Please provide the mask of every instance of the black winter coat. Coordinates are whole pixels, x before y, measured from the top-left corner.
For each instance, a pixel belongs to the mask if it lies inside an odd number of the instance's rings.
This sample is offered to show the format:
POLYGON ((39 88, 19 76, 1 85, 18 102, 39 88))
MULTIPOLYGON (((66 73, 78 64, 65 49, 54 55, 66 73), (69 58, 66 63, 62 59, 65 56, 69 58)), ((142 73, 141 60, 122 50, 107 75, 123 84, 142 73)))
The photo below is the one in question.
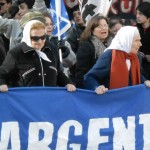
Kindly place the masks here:
POLYGON ((43 51, 51 61, 51 62, 46 61, 40 58, 36 51, 32 48, 28 46, 23 42, 10 51, 8 53, 1 67, 0 68, 0 85, 5 84, 7 84, 8 79, 11 79, 12 83, 13 83, 12 86, 64 86, 71 82, 70 81, 60 69, 60 63, 58 53, 55 46, 49 42, 45 42, 45 44, 41 51, 43 51))
POLYGON ((83 88, 83 80, 84 76, 93 66, 96 62, 98 58, 97 56, 96 58, 95 49, 95 48, 92 42, 90 40, 86 42, 82 42, 81 41, 80 46, 77 53, 76 71, 76 86, 80 88, 83 88))
MULTIPOLYGON (((150 55, 150 26, 144 33, 144 30, 142 26, 143 25, 137 24, 137 26, 139 30, 140 33, 142 46, 140 47, 140 51, 144 53, 146 55, 150 55)), ((145 59, 144 58, 142 62, 143 74, 145 77, 146 78, 149 80, 150 80, 150 62, 149 62, 145 59)))

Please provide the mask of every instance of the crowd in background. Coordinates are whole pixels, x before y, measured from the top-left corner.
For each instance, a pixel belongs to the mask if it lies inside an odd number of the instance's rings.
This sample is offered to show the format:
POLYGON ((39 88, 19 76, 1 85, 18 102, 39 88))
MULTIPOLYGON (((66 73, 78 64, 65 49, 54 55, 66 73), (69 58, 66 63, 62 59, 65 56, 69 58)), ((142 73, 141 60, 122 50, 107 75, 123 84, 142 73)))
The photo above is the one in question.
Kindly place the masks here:
POLYGON ((60 39, 52 34, 54 22, 53 22, 47 2, 43 0, 34 0, 30 1, 26 0, 0 0, 0 66, 0 91, 4 92, 8 91, 8 87, 41 86, 66 86, 68 91, 74 91, 78 88, 82 88, 96 90, 97 94, 102 94, 112 87, 117 88, 144 83, 150 88, 150 71, 150 2, 142 2, 136 9, 136 20, 130 20, 130 22, 118 17, 108 18, 100 14, 95 15, 85 26, 78 5, 72 9, 72 13, 73 23, 70 29, 66 33, 66 39, 60 39), (111 64, 114 62, 117 64, 123 61, 126 71, 121 71, 123 67, 113 67, 118 65, 111 64), (138 40, 137 47, 138 52, 132 51, 135 38, 138 40), (127 81, 122 80, 118 76, 121 72, 127 75, 127 81), (137 64, 135 69, 132 64, 132 59, 128 57, 134 57, 134 64, 137 64), (120 59, 122 54, 118 54, 122 50, 124 59, 120 59), (131 53, 137 54, 135 56, 126 56, 131 53), (111 70, 118 68, 114 75, 111 70), (59 51, 61 48, 61 56, 59 51), (113 85, 117 83, 117 87, 113 85), (116 43, 120 44, 118 47, 116 43))

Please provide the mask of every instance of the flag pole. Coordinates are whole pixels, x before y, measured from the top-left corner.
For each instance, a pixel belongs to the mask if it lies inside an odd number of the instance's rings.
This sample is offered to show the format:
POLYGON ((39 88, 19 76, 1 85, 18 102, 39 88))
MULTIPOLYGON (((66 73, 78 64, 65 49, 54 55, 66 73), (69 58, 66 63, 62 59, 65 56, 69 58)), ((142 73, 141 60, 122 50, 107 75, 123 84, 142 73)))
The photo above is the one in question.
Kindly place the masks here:
MULTIPOLYGON (((55 0, 55 5, 57 20, 57 24, 58 36, 58 40, 59 42, 61 38, 60 37, 60 24, 59 26, 60 22, 59 19, 61 15, 61 0, 55 0)), ((59 49, 59 57, 61 63, 62 61, 62 52, 60 48, 59 49)))

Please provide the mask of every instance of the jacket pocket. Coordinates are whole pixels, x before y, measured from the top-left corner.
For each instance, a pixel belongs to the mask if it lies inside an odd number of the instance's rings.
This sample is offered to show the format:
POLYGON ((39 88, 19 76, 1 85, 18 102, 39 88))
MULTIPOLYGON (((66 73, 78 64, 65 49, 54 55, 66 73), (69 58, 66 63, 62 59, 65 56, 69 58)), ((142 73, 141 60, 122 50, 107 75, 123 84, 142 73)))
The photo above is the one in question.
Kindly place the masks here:
POLYGON ((22 74, 22 77, 25 78, 25 76, 29 74, 35 70, 35 66, 34 68, 32 68, 28 70, 22 74))
POLYGON ((49 68, 54 70, 54 72, 55 70, 57 75, 57 69, 55 67, 51 66, 49 66, 49 68))

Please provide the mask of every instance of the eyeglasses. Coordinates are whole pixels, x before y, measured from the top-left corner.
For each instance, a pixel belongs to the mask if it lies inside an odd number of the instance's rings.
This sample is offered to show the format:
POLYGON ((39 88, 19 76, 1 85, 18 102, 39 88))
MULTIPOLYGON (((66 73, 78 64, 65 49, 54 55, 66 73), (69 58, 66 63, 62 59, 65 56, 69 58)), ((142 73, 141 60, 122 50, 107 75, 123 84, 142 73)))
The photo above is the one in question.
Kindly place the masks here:
POLYGON ((33 36, 29 37, 31 38, 31 40, 36 42, 40 40, 41 38, 41 40, 45 40, 46 39, 46 35, 42 35, 44 36, 33 36))
POLYGON ((108 29, 108 25, 106 23, 105 25, 101 25, 97 26, 97 28, 101 29, 105 29, 103 28, 108 29))
POLYGON ((3 6, 7 3, 0 3, 0 6, 3 6))

